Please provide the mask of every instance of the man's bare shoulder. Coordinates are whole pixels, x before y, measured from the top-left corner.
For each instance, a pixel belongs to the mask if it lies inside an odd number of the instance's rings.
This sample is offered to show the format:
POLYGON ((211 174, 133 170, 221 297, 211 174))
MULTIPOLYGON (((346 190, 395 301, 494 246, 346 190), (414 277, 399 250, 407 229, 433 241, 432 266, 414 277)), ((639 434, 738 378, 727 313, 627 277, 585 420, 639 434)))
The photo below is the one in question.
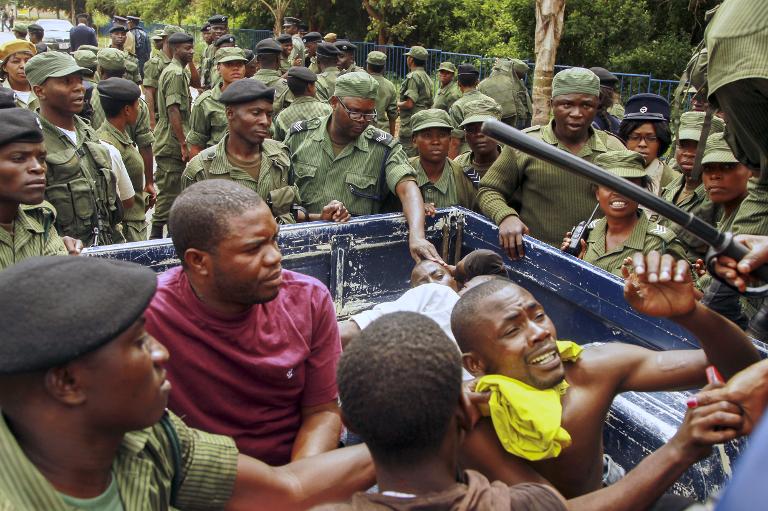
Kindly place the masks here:
POLYGON ((609 377, 614 374, 618 379, 626 371, 626 367, 649 353, 648 349, 626 343, 616 342, 609 343, 595 343, 584 346, 584 350, 578 360, 565 363, 566 371, 566 378, 571 385, 614 385, 616 380, 609 377))

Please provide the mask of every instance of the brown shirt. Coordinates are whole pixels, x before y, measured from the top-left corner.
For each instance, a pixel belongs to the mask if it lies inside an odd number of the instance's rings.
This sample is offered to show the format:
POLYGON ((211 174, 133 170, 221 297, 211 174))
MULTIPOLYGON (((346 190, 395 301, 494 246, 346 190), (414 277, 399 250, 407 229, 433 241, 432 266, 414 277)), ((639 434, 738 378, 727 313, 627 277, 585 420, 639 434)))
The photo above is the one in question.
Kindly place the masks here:
POLYGON ((498 481, 490 483, 487 478, 477 472, 468 469, 465 473, 465 482, 457 484, 451 488, 442 492, 412 497, 391 496, 378 493, 356 493, 348 503, 325 505, 313 509, 317 511, 337 510, 342 511, 379 511, 388 510, 411 511, 443 510, 448 511, 557 511, 566 510, 564 503, 556 497, 552 489, 540 484, 526 483, 510 486, 498 481))

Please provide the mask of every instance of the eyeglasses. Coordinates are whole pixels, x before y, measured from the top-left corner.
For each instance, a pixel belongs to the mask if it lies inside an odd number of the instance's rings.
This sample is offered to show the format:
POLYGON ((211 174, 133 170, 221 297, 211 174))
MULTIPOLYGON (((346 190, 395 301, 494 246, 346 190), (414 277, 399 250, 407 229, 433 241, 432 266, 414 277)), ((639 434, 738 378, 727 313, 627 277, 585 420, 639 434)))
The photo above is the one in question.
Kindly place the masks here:
POLYGON ((644 135, 633 133, 627 137, 629 141, 635 142, 639 142, 643 140, 647 143, 654 143, 658 141, 658 137, 654 135, 644 135))
POLYGON ((342 102, 341 98, 336 97, 338 101, 342 106, 347 114, 351 120, 356 121, 366 120, 368 123, 377 119, 377 113, 374 109, 374 113, 364 113, 352 111, 342 102))

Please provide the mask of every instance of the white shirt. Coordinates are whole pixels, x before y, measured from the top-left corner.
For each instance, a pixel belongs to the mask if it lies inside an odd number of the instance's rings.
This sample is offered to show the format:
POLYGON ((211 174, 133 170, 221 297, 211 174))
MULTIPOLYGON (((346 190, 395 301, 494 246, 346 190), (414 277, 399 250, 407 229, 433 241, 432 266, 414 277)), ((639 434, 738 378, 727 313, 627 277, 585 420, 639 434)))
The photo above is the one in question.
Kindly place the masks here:
POLYGON ((117 180, 118 195, 121 201, 127 200, 135 195, 135 191, 119 151, 117 148, 106 142, 100 140, 100 143, 108 149, 112 162, 112 170, 117 180))
POLYGON ((77 132, 74 130, 67 130, 63 128, 57 126, 58 129, 63 133, 71 140, 73 145, 77 146, 77 132))
POLYGON ((15 95, 22 101, 26 104, 30 103, 29 102, 29 99, 32 93, 31 91, 20 91, 14 90, 15 95))

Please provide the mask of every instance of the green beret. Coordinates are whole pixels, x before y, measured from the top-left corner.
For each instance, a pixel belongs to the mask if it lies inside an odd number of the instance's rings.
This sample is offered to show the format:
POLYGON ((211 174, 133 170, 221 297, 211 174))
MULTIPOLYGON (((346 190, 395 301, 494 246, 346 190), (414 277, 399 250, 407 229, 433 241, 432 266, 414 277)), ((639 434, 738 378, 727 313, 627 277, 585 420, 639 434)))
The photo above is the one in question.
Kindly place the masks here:
POLYGON ((98 66, 108 71, 117 72, 126 70, 126 62, 127 56, 125 52, 116 48, 104 48, 99 51, 97 55, 98 66))
POLYGON ((27 259, 0 272, 0 343, 0 374, 22 373, 48 369, 82 357, 115 339, 133 325, 144 312, 155 292, 156 276, 150 269, 137 264, 92 257, 53 256, 27 259))
POLYGON ((73 56, 77 65, 94 70, 97 65, 97 56, 92 51, 79 49, 73 53, 73 56))
POLYGON ((215 53, 215 64, 238 61, 245 63, 247 60, 244 52, 242 48, 236 47, 226 47, 218 49, 215 53))
POLYGON ((18 32, 26 34, 28 31, 28 25, 23 23, 14 23, 12 30, 18 32))
POLYGON ((341 98, 348 97, 355 97, 369 99, 376 99, 379 85, 377 80, 366 72, 359 71, 357 72, 346 73, 337 78, 334 95, 341 98))
MULTIPOLYGON (((677 136, 678 140, 689 140, 700 141, 706 112, 690 111, 682 114, 680 118, 680 122, 677 136)), ((711 122, 709 134, 720 133, 725 131, 725 124, 723 120, 713 114, 711 122)))
POLYGON ((513 71, 517 74, 525 75, 529 72, 530 68, 528 64, 523 61, 519 59, 512 59, 513 71))
POLYGON ((88 45, 81 45, 78 47, 78 51, 81 50, 85 50, 93 52, 94 54, 98 53, 99 49, 99 47, 98 46, 88 45))
POLYGON ((25 66, 25 72, 28 82, 32 85, 41 85, 48 78, 54 78, 67 76, 76 73, 91 73, 89 69, 78 66, 74 59, 71 55, 56 51, 34 55, 25 66))
POLYGON ((444 128, 452 130, 454 128, 450 117, 446 111, 442 109, 433 109, 422 110, 413 115, 411 119, 412 131, 414 134, 422 130, 430 128, 444 128))
POLYGON ((562 95, 573 94, 586 94, 595 96, 599 96, 600 88, 600 81, 597 75, 593 72, 586 68, 574 67, 562 71, 556 74, 552 82, 552 98, 562 95))
POLYGON ((738 163, 737 159, 734 155, 724 136, 724 132, 719 132, 710 135, 707 139, 704 155, 702 159, 702 164, 715 163, 738 163))
POLYGON ((417 60, 426 61, 428 58, 428 52, 424 47, 420 46, 412 46, 409 51, 404 54, 404 56, 410 56, 417 60))
POLYGON ((366 61, 367 63, 380 66, 385 65, 387 58, 386 54, 382 52, 378 51, 371 51, 367 56, 366 61))
POLYGON ((502 110, 500 105, 494 100, 489 98, 487 99, 479 99, 468 102, 464 105, 465 113, 465 118, 459 126, 461 128, 469 124, 483 122, 486 120, 494 119, 498 120, 501 118, 502 110))
POLYGON ((17 141, 36 142, 44 142, 41 124, 37 114, 25 108, 18 108, 14 107, 0 110, 0 146, 4 146, 9 143, 17 141))
POLYGON ((169 36, 175 33, 183 33, 183 29, 181 27, 174 25, 166 25, 163 30, 163 34, 166 36, 169 36))
POLYGON ((442 62, 438 68, 438 71, 445 71, 450 72, 455 74, 456 72, 456 67, 454 63, 447 61, 446 62, 442 62))
POLYGON ((625 149, 621 150, 611 151, 599 154, 594 160, 594 163, 605 170, 619 177, 626 178, 641 178, 647 176, 645 168, 645 162, 643 156, 639 153, 625 149))
POLYGON ((166 35, 162 29, 156 29, 152 34, 150 38, 154 41, 158 41, 163 39, 166 35))

